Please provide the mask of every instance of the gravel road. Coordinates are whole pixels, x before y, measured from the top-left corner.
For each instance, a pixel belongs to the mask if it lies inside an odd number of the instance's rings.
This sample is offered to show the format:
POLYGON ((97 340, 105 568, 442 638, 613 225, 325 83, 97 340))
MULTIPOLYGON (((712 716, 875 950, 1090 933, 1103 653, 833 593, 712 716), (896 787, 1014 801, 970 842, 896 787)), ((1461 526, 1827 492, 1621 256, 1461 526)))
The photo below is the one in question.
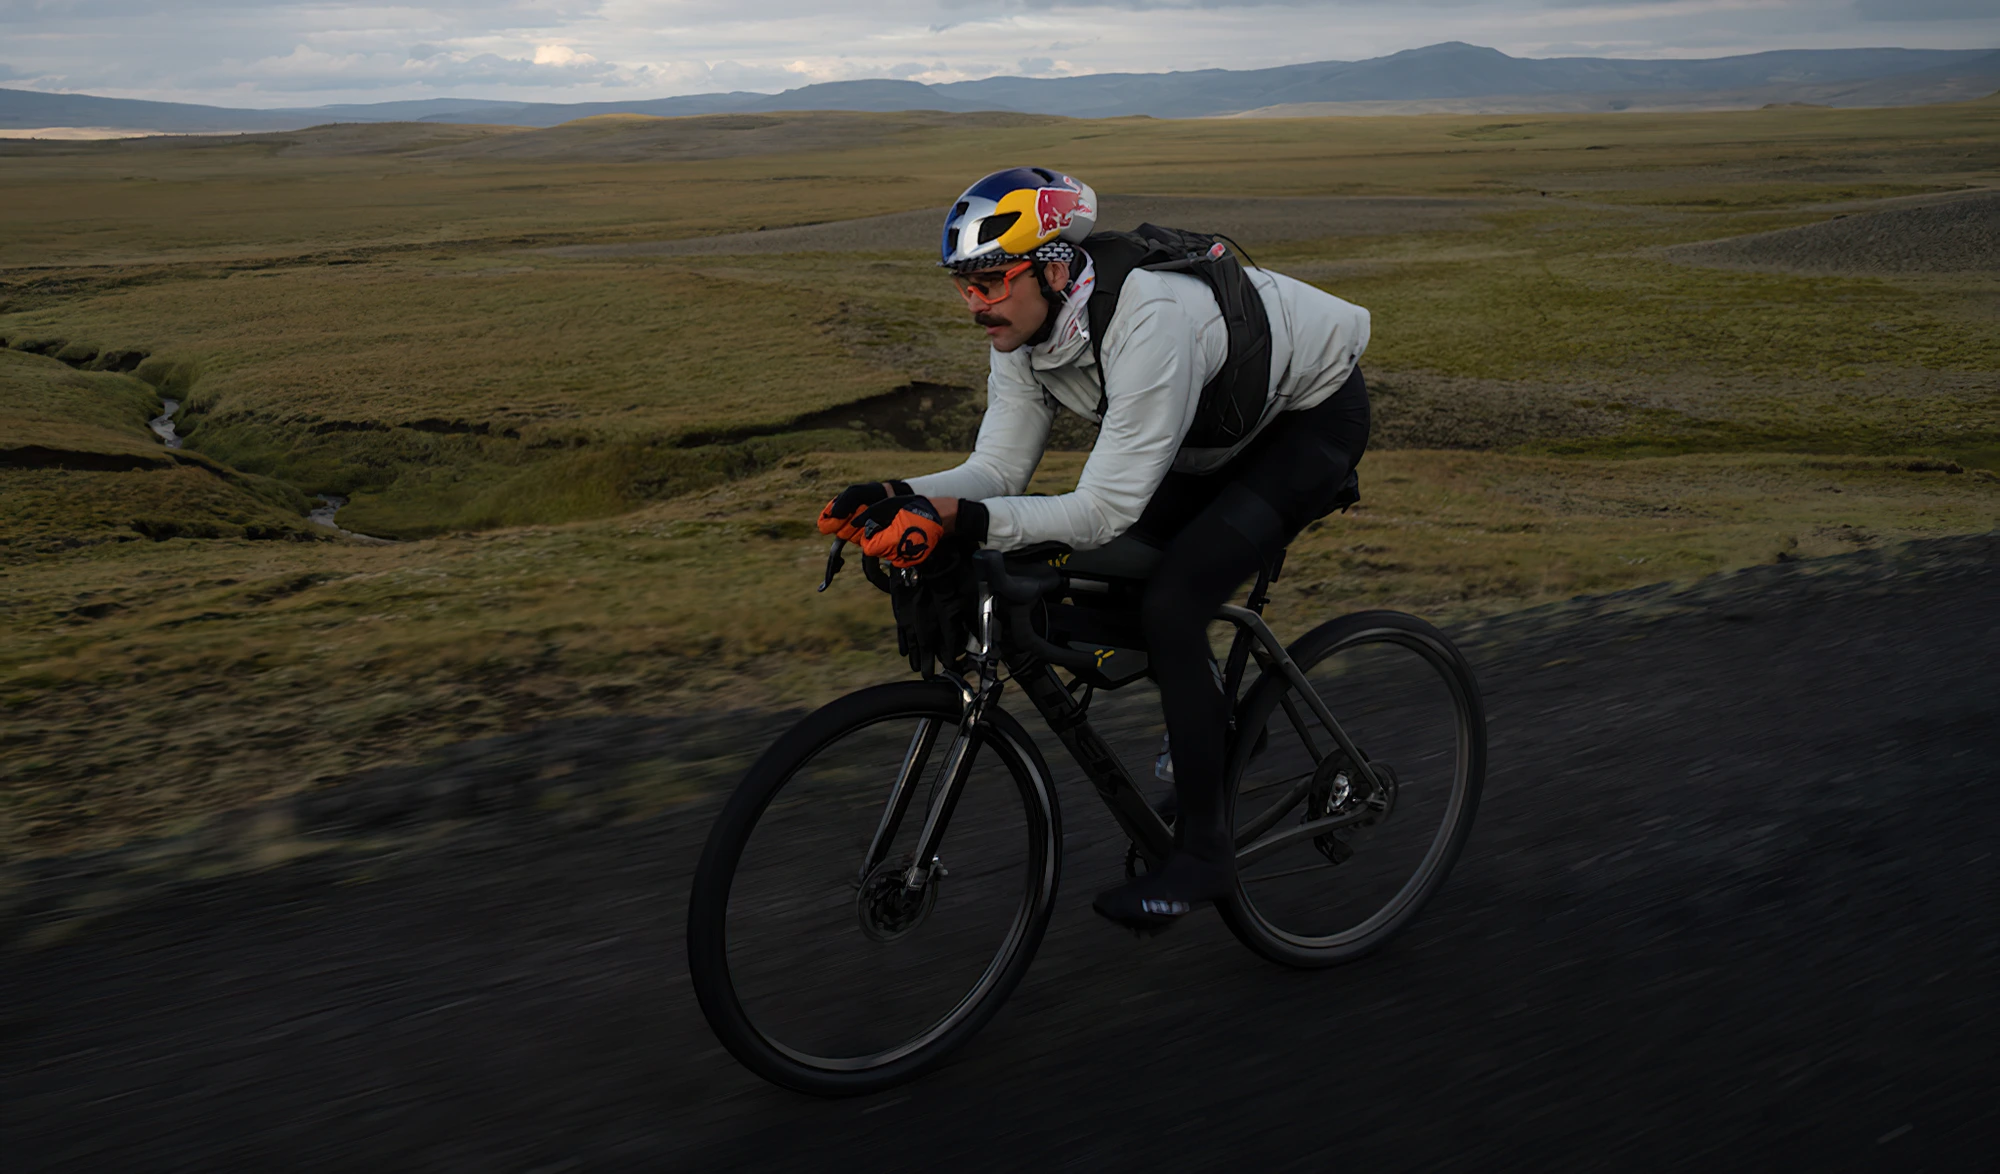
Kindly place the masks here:
POLYGON ((1684 263, 1729 268, 1751 268, 1794 272, 1866 275, 1940 273, 1991 274, 2000 270, 2000 193, 1984 191, 1938 198, 1921 204, 1897 202, 1889 206, 1794 228, 1667 248, 1667 257, 1684 263))
POLYGON ((1411 931, 1377 958, 1338 971, 1294 974, 1255 960, 1210 916, 1143 944, 1092 917, 1088 897, 1120 874, 1119 842, 1074 771, 1062 764, 1069 871, 1050 937, 1013 1003, 957 1061, 933 1077, 868 1100, 820 1103, 762 1085, 719 1051, 693 1004, 680 947, 686 886, 714 799, 650 821, 563 830, 518 815, 475 822, 421 851, 332 856, 174 892, 7 959, 0 981, 0 1146, 10 1170, 244 1168, 870 1170, 1175 1169, 1971 1169, 2000 1145, 1993 1077, 2000 1024, 2000 919, 1993 830, 2000 815, 2000 537, 1990 535, 1781 566, 1522 613, 1462 631, 1489 698, 1494 772, 1472 841, 1448 887, 1411 931))

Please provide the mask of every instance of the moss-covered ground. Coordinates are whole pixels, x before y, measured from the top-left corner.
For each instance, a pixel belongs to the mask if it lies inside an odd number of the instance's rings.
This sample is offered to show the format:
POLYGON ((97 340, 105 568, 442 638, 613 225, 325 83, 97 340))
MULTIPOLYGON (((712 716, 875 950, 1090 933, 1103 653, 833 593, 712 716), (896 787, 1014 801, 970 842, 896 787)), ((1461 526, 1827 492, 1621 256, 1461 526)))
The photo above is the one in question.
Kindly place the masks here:
MULTIPOLYGON (((939 206, 998 159, 1023 158, 1072 169, 1107 193, 1477 199, 1450 226, 1303 223, 1244 241, 1260 260, 1371 308, 1378 429, 1362 509, 1302 537, 1280 593, 1278 622, 1290 628, 1376 602, 1450 619, 1595 590, 2000 524, 2000 280, 1990 273, 1827 276, 1699 268, 1670 261, 1667 247, 1866 212, 1876 201, 1993 186, 2000 180, 2000 104, 1898 110, 1170 122, 930 115, 814 115, 601 123, 558 128, 348 127, 230 139, 0 146, 0 618, 0 851, 50 851, 155 830, 438 743, 569 713, 811 701, 896 671, 885 608, 857 582, 814 596, 823 548, 808 526, 817 503, 848 478, 938 468, 969 429, 983 350, 920 250, 576 257, 546 247, 740 232, 939 206), (317 493, 348 496, 342 526, 409 541, 374 548, 340 539, 303 518, 317 493), (170 397, 187 447, 169 454, 145 427, 170 397)), ((1055 454, 1039 485, 1060 490, 1081 458, 1055 454)))

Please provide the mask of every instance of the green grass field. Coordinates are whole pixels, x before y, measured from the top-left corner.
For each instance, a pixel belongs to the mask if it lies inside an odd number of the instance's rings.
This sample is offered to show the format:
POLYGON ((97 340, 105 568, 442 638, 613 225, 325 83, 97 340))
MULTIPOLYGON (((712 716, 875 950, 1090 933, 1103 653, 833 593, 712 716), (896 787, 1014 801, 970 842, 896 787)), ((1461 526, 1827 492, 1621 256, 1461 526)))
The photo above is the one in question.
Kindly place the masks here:
MULTIPOLYGON (((1309 216, 1263 212, 1243 241, 1262 261, 1371 308, 1378 425, 1361 510, 1302 538, 1280 597, 1281 626, 1381 602, 1451 619, 1609 588, 2000 523, 2000 278, 1992 271, 1819 274, 1696 267, 1671 260, 1667 248, 1865 213, 1884 201, 2000 186, 2000 102, 1874 111, 1788 109, 1724 114, 1098 122, 1012 116, 822 114, 663 120, 618 117, 549 129, 371 125, 229 139, 0 144, 0 413, 0 601, 9 634, 0 675, 0 851, 57 851, 165 828, 458 738, 580 712, 808 703, 896 671, 885 607, 857 582, 817 597, 816 505, 848 478, 942 467, 975 421, 984 351, 921 248, 841 244, 837 224, 800 250, 578 256, 551 246, 669 241, 940 207, 970 178, 1010 158, 1062 166, 1092 181, 1115 218, 1120 197, 1413 197, 1309 216), (403 542, 368 547, 309 524, 302 515, 319 493, 350 497, 341 525, 403 542), (170 454, 146 429, 168 397, 186 448, 170 454)), ((1081 458, 1055 454, 1039 485, 1059 491, 1081 458)))

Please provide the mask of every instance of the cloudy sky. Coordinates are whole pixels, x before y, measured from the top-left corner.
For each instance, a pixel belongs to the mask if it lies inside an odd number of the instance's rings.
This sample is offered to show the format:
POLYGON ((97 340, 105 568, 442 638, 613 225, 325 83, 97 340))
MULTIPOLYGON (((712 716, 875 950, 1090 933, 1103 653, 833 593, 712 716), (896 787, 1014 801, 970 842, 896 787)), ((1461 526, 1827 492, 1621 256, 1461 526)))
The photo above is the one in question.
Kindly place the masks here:
POLYGON ((772 92, 811 82, 868 77, 945 81, 993 76, 1258 67, 1308 61, 1361 59, 1449 39, 1488 45, 1519 56, 1715 56, 1777 48, 1895 46, 1918 48, 2000 47, 2000 0, 1282 0, 867 0, 458 0, 422 5, 369 0, 0 0, 0 86, 259 107, 451 96, 585 102, 737 89, 772 92))

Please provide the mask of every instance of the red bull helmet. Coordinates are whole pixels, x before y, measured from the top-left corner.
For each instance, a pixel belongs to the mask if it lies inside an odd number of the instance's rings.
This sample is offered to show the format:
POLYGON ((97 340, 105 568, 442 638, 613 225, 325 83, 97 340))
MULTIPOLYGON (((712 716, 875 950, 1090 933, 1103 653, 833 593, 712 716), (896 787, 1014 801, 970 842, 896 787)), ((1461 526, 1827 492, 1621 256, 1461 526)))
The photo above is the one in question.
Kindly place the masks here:
POLYGON ((1069 176, 1043 168, 1017 167, 994 172, 968 188, 949 210, 943 230, 940 266, 960 272, 990 269, 1015 259, 1068 260, 1075 254, 1070 246, 1088 237, 1097 219, 1097 199, 1091 187, 1069 176))

